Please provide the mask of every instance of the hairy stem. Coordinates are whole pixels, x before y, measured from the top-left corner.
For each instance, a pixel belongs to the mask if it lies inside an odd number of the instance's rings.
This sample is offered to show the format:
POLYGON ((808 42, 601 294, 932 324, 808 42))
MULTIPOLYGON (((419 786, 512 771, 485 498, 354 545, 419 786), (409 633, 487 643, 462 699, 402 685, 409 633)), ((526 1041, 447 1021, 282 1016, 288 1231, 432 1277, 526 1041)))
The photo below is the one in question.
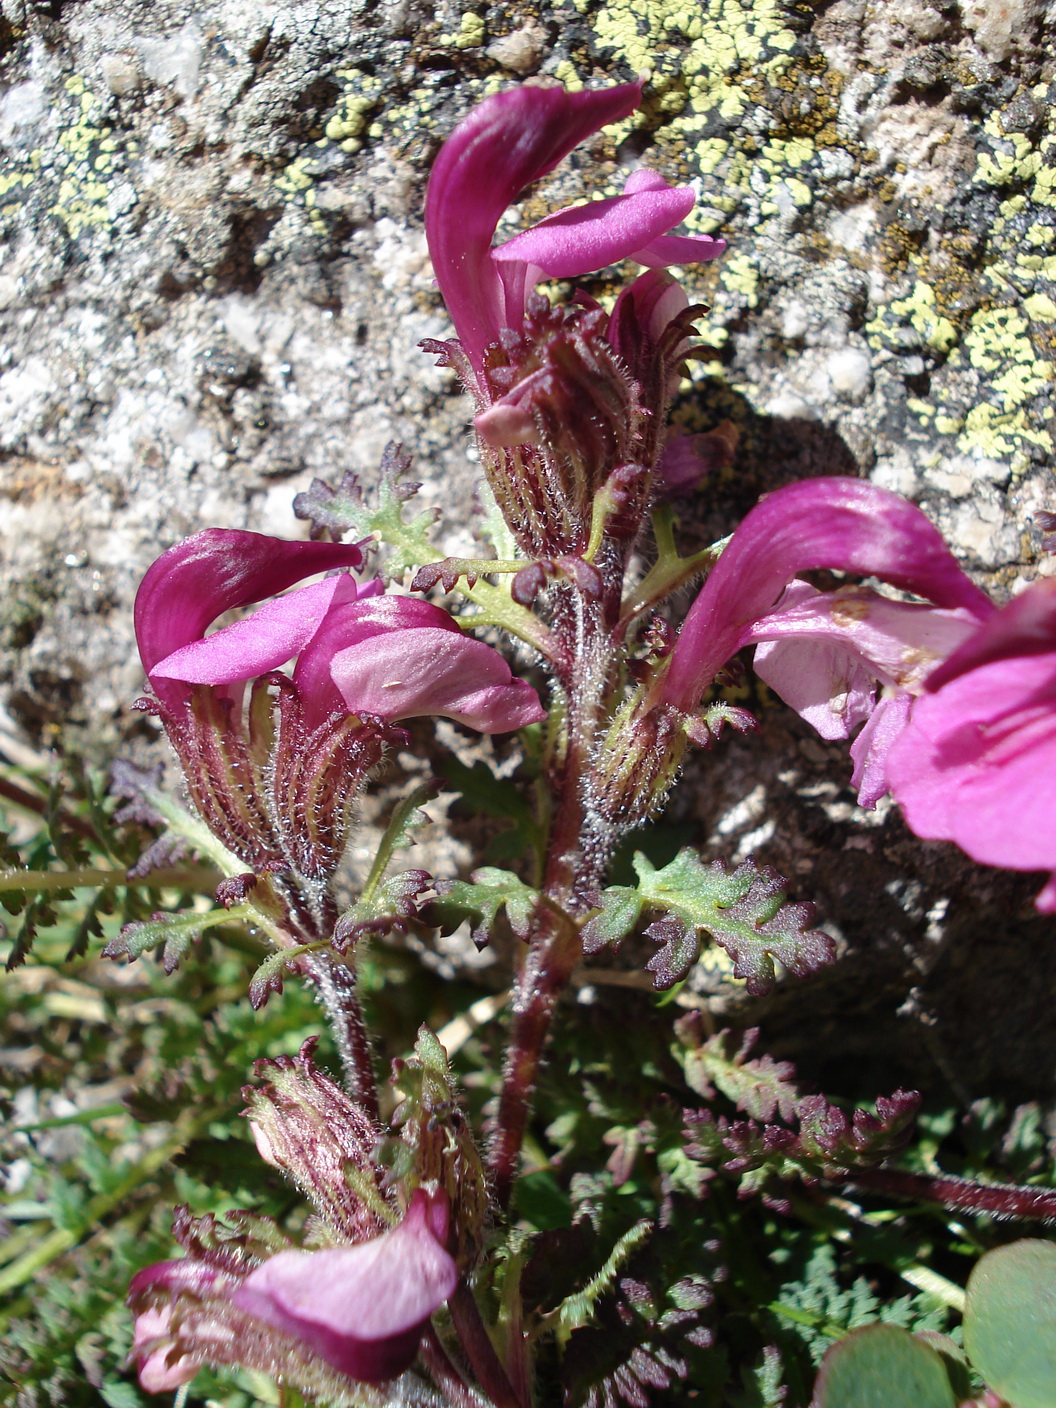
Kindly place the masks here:
POLYGON ((1028 1219, 1049 1222, 1056 1221, 1056 1189, 1006 1184, 985 1185, 952 1176, 927 1174, 880 1168, 854 1172, 849 1181, 862 1189, 898 1196, 909 1200, 939 1203, 951 1210, 991 1214, 1000 1218, 1028 1219))
POLYGON ((319 1000, 326 1011, 339 1053, 349 1093, 373 1121, 379 1121, 379 1107, 373 1059, 356 989, 356 977, 351 969, 337 962, 328 954, 315 954, 302 960, 302 970, 316 988, 319 1000))
POLYGON ((473 1294, 464 1280, 460 1281, 448 1304, 451 1316, 465 1354, 481 1386, 490 1399, 495 1408, 528 1408, 516 1393, 492 1343, 473 1294))
POLYGON ((555 630, 563 644, 563 658, 568 662, 566 738, 563 756, 550 784, 557 799, 549 842, 541 896, 523 964, 514 985, 511 1003, 513 1022, 504 1068, 503 1088, 488 1161, 496 1197, 503 1208, 509 1205, 541 1059, 557 1002, 581 955, 580 929, 573 916, 586 905, 586 897, 596 883, 603 857, 583 850, 585 827, 583 780, 589 765, 611 661, 600 613, 578 593, 564 593, 555 612, 555 630))
POLYGON ((445 1401, 457 1408, 492 1408, 487 1399, 467 1384, 459 1371, 446 1352, 434 1328, 430 1325, 424 1334, 420 1350, 421 1357, 436 1385, 443 1393, 445 1401))
POLYGON ((207 892, 215 889, 221 878, 217 870, 207 867, 160 868, 141 877, 130 871, 101 868, 64 871, 24 871, 0 872, 0 891, 40 892, 76 888, 111 888, 127 886, 150 889, 176 888, 207 892))

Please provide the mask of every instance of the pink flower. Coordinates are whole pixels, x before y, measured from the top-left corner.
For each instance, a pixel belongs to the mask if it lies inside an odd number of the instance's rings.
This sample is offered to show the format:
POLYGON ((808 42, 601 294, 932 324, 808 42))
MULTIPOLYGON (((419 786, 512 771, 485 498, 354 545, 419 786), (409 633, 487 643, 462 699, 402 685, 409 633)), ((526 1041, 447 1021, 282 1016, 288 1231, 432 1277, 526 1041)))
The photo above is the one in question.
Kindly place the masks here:
POLYGON ((773 611, 752 625, 748 639, 759 642, 753 662, 756 673, 827 740, 848 738, 859 724, 867 724, 850 750, 857 767, 851 781, 859 790, 859 805, 871 808, 887 789, 882 761, 899 725, 905 722, 912 697, 919 694, 928 672, 954 651, 978 626, 978 616, 962 607, 954 610, 894 601, 862 586, 822 594, 802 581, 792 581, 773 611))
POLYGON ((446 611, 416 599, 383 595, 380 581, 362 587, 346 572, 298 589, 259 607, 253 614, 206 636, 206 627, 226 611, 255 602, 324 569, 359 565, 363 556, 355 545, 287 542, 237 530, 206 530, 171 548, 149 569, 136 600, 136 631, 144 666, 162 704, 172 710, 186 703, 192 685, 208 685, 225 693, 298 657, 292 680, 309 729, 338 714, 368 715, 390 722, 425 714, 445 715, 486 733, 507 732, 546 717, 533 688, 514 677, 499 652, 464 635, 446 611))
POLYGON ((927 678, 924 697, 916 701, 910 720, 894 742, 887 762, 891 788, 911 828, 921 837, 955 841, 973 860, 1018 870, 1046 869, 1054 872, 1034 903, 1042 913, 1056 913, 1056 652, 1056 581, 1039 581, 988 620, 950 658, 927 678))
POLYGON ((532 285, 544 278, 573 278, 630 257, 651 268, 707 260, 722 254, 725 242, 704 237, 669 236, 667 232, 687 217, 696 199, 690 187, 672 188, 654 171, 635 171, 627 178, 623 195, 562 210, 494 249, 491 242, 502 214, 524 189, 553 169, 577 144, 606 125, 629 115, 642 99, 638 83, 571 94, 558 87, 523 86, 485 99, 455 130, 440 150, 430 177, 424 218, 435 274, 465 352, 479 373, 485 350, 507 327, 519 331, 532 285))
POLYGON ((306 1343, 321 1359, 355 1380, 375 1382, 396 1377, 413 1361, 422 1334, 433 1312, 451 1296, 459 1280, 456 1264, 443 1245, 447 1235, 448 1207, 443 1193, 433 1198, 418 1190, 402 1223, 375 1239, 354 1245, 309 1252, 292 1250, 278 1253, 252 1272, 231 1296, 233 1304, 260 1321, 306 1343))
POLYGON ((446 1249, 449 1209, 446 1194, 415 1191, 402 1223, 369 1240, 315 1251, 283 1250, 256 1264, 231 1250, 211 1253, 225 1270, 193 1257, 147 1267, 133 1278, 128 1299, 136 1314, 132 1357, 137 1363, 141 1385, 149 1392, 163 1392, 190 1381, 203 1364, 235 1364, 286 1377, 318 1393, 334 1383, 334 1370, 343 1379, 372 1383, 399 1377, 412 1363, 430 1316, 451 1296, 459 1280, 456 1264, 446 1249))
POLYGON ((938 532, 918 509, 890 492, 847 478, 822 478, 790 485, 767 496, 740 524, 687 615, 661 686, 661 701, 688 714, 723 664, 743 646, 757 642, 756 667, 761 676, 826 738, 847 737, 863 720, 867 724, 852 750, 863 804, 872 806, 885 789, 883 759, 907 714, 907 697, 919 691, 927 672, 952 652, 994 611, 993 605, 960 569, 938 532), (823 593, 793 578, 800 572, 820 568, 875 576, 935 603, 931 606, 893 601, 865 588, 823 593), (877 702, 877 685, 888 692, 877 702))

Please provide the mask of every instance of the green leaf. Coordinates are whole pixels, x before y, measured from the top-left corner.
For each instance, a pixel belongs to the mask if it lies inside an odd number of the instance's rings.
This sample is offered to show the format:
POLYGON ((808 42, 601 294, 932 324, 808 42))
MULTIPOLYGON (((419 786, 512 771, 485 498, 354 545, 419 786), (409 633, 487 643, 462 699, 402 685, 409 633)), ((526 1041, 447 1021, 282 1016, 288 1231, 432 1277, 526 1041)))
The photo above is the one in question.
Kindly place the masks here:
POLYGON ((412 832, 427 822, 428 818, 422 809, 423 804, 436 794, 439 785, 431 781, 418 785, 406 796, 398 801, 387 824, 360 898, 367 903, 373 899, 375 890, 381 881, 396 850, 412 844, 412 832))
POLYGON ((165 973, 172 974, 188 951, 192 942, 196 942, 207 930, 222 924, 249 917, 252 912, 248 905, 214 909, 201 913, 177 914, 155 913, 147 920, 126 924, 102 952, 102 957, 113 958, 125 957, 130 961, 137 959, 144 953, 163 945, 162 964, 165 973))
POLYGON ((296 960, 308 950, 307 946, 298 946, 294 948, 281 950, 270 955, 261 962, 255 971, 249 985, 248 994, 250 1005, 255 1012, 264 1007, 272 994, 282 994, 283 984, 287 972, 296 972, 296 960))
POLYGON ((786 1120, 792 1120, 797 1112, 800 1096, 794 1081, 795 1070, 791 1063, 775 1061, 768 1053, 755 1059, 748 1056, 759 1035, 759 1028, 749 1029, 738 1037, 726 1030, 704 1039, 704 1028, 699 1014, 693 1013, 679 1020, 675 1029, 682 1049, 675 1053, 683 1065, 688 1085, 709 1100, 716 1088, 743 1112, 755 1119, 770 1120, 777 1112, 786 1120))
POLYGON ((1017 1408, 1054 1408, 1056 1394, 1056 1244, 1038 1239, 1026 1239, 989 1251, 974 1267, 967 1284, 963 1336, 970 1361, 991 1388, 1017 1408))
POLYGON ((432 887, 432 877, 425 870, 410 870, 396 873, 373 887, 369 895, 365 894, 342 914, 335 927, 333 941, 335 949, 342 954, 365 936, 380 936, 394 931, 406 932, 409 920, 417 916, 420 908, 419 897, 432 887))
POLYGON ((636 1223, 619 1239, 604 1263, 583 1288, 565 1299, 558 1308, 557 1317, 561 1328, 567 1332, 584 1326, 593 1318, 595 1304, 601 1295, 612 1288, 620 1271, 630 1256, 647 1241, 654 1231, 652 1220, 644 1219, 636 1223))
POLYGON ((632 913, 631 893, 636 894, 641 908, 659 909, 661 916, 646 932, 662 946, 646 966, 655 976, 655 987, 664 990, 683 978, 699 955, 701 934, 709 934, 734 960, 734 977, 745 979, 748 993, 759 996, 769 991, 775 980, 774 959, 800 977, 832 961, 836 945, 827 934, 807 927, 814 917, 814 907, 808 903, 786 903, 787 883, 776 871, 747 860, 731 871, 724 860, 704 865, 689 847, 684 849, 667 865, 657 870, 641 851, 633 859, 639 882, 635 891, 613 886, 602 895, 601 916, 590 940, 602 939, 606 931, 616 932, 632 913))
POLYGON ((491 867, 484 867, 472 873, 470 881, 436 881, 438 898, 429 903, 424 912, 427 922, 434 924, 444 933, 450 933, 466 919, 471 921, 471 935, 478 948, 486 945, 496 925, 499 912, 505 907, 510 926, 519 938, 527 938, 533 913, 539 898, 538 891, 528 886, 511 872, 491 867))
POLYGON ((581 932, 584 953, 588 955, 594 954, 606 947, 616 949, 631 934, 638 923, 644 904, 643 899, 636 887, 612 886, 602 892, 600 909, 585 924, 581 932))
POLYGON ((824 1358, 815 1385, 816 1408, 893 1408, 897 1404, 909 1408, 955 1408, 955 1396, 943 1361, 935 1351, 907 1331, 892 1325, 874 1324, 854 1331, 829 1349, 824 1358))
POLYGON ((359 540, 373 537, 383 542, 392 550, 382 575, 389 578, 401 576, 408 569, 435 560, 437 550, 429 541, 428 532, 439 516, 439 509, 426 509, 404 522, 404 507, 421 485, 403 482, 411 467, 411 457, 404 453, 401 445, 391 442, 384 449, 373 503, 367 503, 358 475, 346 473, 336 489, 319 479, 314 480, 309 490, 295 497, 294 508, 295 516, 312 521, 312 537, 318 538, 328 531, 336 537, 347 532, 359 540))
POLYGON ((100 1396, 109 1408, 143 1408, 144 1400, 132 1383, 115 1379, 106 1379, 99 1388, 100 1396))

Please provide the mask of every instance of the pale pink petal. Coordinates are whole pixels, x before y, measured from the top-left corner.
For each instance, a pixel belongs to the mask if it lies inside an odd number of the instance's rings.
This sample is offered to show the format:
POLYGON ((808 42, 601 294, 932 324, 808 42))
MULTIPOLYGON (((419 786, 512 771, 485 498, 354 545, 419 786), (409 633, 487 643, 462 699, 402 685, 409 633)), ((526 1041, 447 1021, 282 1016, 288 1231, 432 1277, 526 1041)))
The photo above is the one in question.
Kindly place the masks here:
POLYGON ((838 641, 806 638, 792 641, 784 640, 758 645, 752 665, 760 678, 824 738, 830 740, 848 738, 858 724, 869 717, 874 705, 876 678, 857 654, 838 641))
POLYGON ((175 1343, 169 1335, 172 1317, 172 1306, 144 1310, 135 1319, 132 1356, 136 1360, 140 1385, 148 1393, 169 1392, 193 1380, 202 1364, 194 1356, 173 1354, 175 1343))
POLYGON ((391 721, 422 715, 437 714, 458 720, 483 732, 508 732, 546 717, 533 688, 513 678, 506 660, 492 648, 470 638, 427 626, 374 636, 333 656, 330 673, 347 706, 353 713, 376 715, 391 721))
POLYGON ((926 676, 979 630, 979 621, 970 612, 895 601, 867 588, 848 588, 824 594, 798 579, 789 585, 773 612, 752 623, 746 639, 757 641, 826 640, 846 650, 866 665, 872 676, 887 684, 917 691, 926 676))
POLYGON ((177 1344, 171 1333, 174 1299, 183 1291, 204 1298, 226 1279, 213 1268, 190 1260, 174 1260, 147 1266, 135 1275, 130 1285, 129 1302, 146 1291, 167 1293, 172 1299, 169 1303, 146 1307, 135 1315, 132 1355, 136 1362, 141 1385, 147 1392, 156 1393, 171 1391, 194 1378, 203 1361, 196 1355, 174 1353, 177 1344))
POLYGON ((384 595, 334 605, 298 659, 292 680, 301 698, 306 726, 310 729, 331 715, 347 711, 345 702, 333 679, 331 665, 336 654, 380 634, 427 628, 450 633, 460 640, 463 635, 453 618, 440 608, 419 598, 384 595))
POLYGON ((499 448, 528 443, 537 443, 539 437, 536 423, 530 411, 520 404, 503 399, 476 416, 473 423, 476 431, 489 445, 499 448))
POLYGON ((1054 872, 1044 887, 1035 898, 1035 907, 1040 913, 1047 914, 1056 913, 1056 872, 1054 872))
POLYGON ((877 802, 889 789, 887 774, 887 755, 908 721, 913 704, 913 697, 902 690, 882 697, 851 746, 850 755, 854 765, 851 782, 858 792, 858 805, 865 809, 873 811, 877 802))
POLYGON ((360 1244, 308 1252, 292 1251, 278 1253, 252 1272, 230 1297, 235 1305, 248 1314, 304 1342, 327 1363, 354 1379, 373 1383, 398 1376, 413 1362, 423 1330, 433 1312, 451 1296, 459 1280, 456 1264, 436 1236, 437 1222, 430 1197, 420 1190, 414 1196, 404 1221, 378 1238, 360 1244))

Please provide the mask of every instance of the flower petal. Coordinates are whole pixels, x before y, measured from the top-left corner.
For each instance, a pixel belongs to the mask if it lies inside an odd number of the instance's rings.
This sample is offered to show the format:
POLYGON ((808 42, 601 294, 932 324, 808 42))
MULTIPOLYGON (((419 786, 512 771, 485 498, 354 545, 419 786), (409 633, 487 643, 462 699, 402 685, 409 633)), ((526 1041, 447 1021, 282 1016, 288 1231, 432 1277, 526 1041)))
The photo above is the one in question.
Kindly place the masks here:
MULTIPOLYGON (((952 611, 926 605, 894 601, 868 588, 848 588, 822 594, 798 579, 789 585, 774 611, 753 623, 746 634, 751 641, 827 641, 838 646, 863 663, 873 678, 917 693, 924 678, 979 630, 978 619, 963 609, 952 611)), ((756 662, 768 656, 757 651, 756 662)))
MULTIPOLYGON (((209 624, 227 611, 256 602, 284 590, 307 577, 333 569, 362 565, 360 545, 285 541, 241 530, 207 529, 173 546, 150 567, 140 586, 135 603, 135 630, 142 662, 148 677, 159 663, 202 636, 209 624)), ((182 686, 162 684, 157 691, 162 701, 178 704, 188 693, 182 686)))
POLYGON ((294 671, 293 682, 302 700, 306 726, 309 730, 332 714, 347 711, 345 701, 335 684, 331 669, 335 655, 375 636, 417 628, 429 628, 450 633, 461 640, 462 632, 451 616, 440 608, 418 598, 391 595, 335 604, 310 642, 301 653, 294 671))
POLYGON ((135 1318, 132 1354, 137 1363, 139 1382, 147 1393, 169 1392, 193 1380, 202 1364, 195 1356, 175 1352, 175 1341, 171 1338, 172 1306, 145 1309, 135 1318))
POLYGON ((492 251, 492 258, 500 263, 518 261, 539 266, 549 278, 569 278, 602 269, 635 254, 686 218, 696 201, 692 187, 664 187, 587 203, 560 210, 492 251))
POLYGON ((331 1366, 355 1379, 372 1383, 398 1376, 414 1359, 421 1334, 432 1313, 453 1293, 459 1279, 455 1262, 436 1236, 435 1200, 418 1190, 402 1223, 379 1237, 363 1243, 308 1252, 282 1251, 256 1268, 230 1296, 234 1304, 248 1314, 304 1342, 331 1366))
POLYGON ((412 628, 378 635, 333 655, 330 672, 347 708, 355 713, 377 715, 392 721, 428 714, 444 715, 486 733, 508 732, 546 717, 535 692, 526 682, 515 680, 505 659, 491 647, 460 634, 454 639, 449 632, 432 627, 412 628))
POLYGON ((929 690, 934 691, 956 677, 982 665, 1003 659, 1056 652, 1056 580, 1038 580, 990 618, 978 631, 929 678, 929 690))
POLYGON ((874 810, 877 802, 889 789, 887 773, 887 755, 906 725, 914 703, 914 697, 902 690, 881 698, 850 748, 850 756, 855 764, 850 783, 858 790, 858 805, 867 810, 874 810))
POLYGON ((722 255, 727 247, 726 241, 705 236, 682 236, 662 234, 642 248, 630 252, 626 256, 650 268, 665 268, 675 265, 683 265, 710 261, 722 255))
POLYGON ((893 746, 887 763, 891 789, 914 833, 925 838, 953 840, 976 861, 1016 869, 1056 869, 1056 790, 1045 782, 1056 774, 1056 652, 1046 655, 996 661, 970 671, 916 701, 910 721, 893 746))
POLYGON ((874 706, 876 679, 857 654, 840 642, 817 637, 799 640, 783 640, 762 644, 756 649, 753 666, 759 677, 826 740, 848 738, 856 726, 868 718, 874 706))
POLYGON ((673 653, 663 692, 663 701, 686 711, 691 710, 722 664, 750 637, 751 624, 769 612, 788 582, 802 571, 825 568, 876 576, 945 607, 962 608, 981 621, 995 610, 992 603, 965 575, 936 529, 918 508, 893 493, 853 479, 826 477, 792 484, 767 496, 743 519, 689 611, 673 653))
POLYGON ((159 677, 194 683, 218 685, 251 679, 279 667, 299 653, 313 637, 333 605, 356 598, 356 583, 346 573, 299 589, 262 606, 249 616, 184 647, 159 662, 151 673, 152 680, 159 677))
POLYGON ((629 115, 641 100, 640 83, 568 94, 563 88, 521 87, 487 98, 457 127, 440 150, 430 176, 425 209, 426 230, 434 271, 463 348, 478 366, 486 345, 497 339, 504 326, 519 327, 523 317, 524 280, 513 279, 509 295, 491 254, 491 240, 502 214, 524 189, 554 168, 576 145, 600 128, 629 115))

